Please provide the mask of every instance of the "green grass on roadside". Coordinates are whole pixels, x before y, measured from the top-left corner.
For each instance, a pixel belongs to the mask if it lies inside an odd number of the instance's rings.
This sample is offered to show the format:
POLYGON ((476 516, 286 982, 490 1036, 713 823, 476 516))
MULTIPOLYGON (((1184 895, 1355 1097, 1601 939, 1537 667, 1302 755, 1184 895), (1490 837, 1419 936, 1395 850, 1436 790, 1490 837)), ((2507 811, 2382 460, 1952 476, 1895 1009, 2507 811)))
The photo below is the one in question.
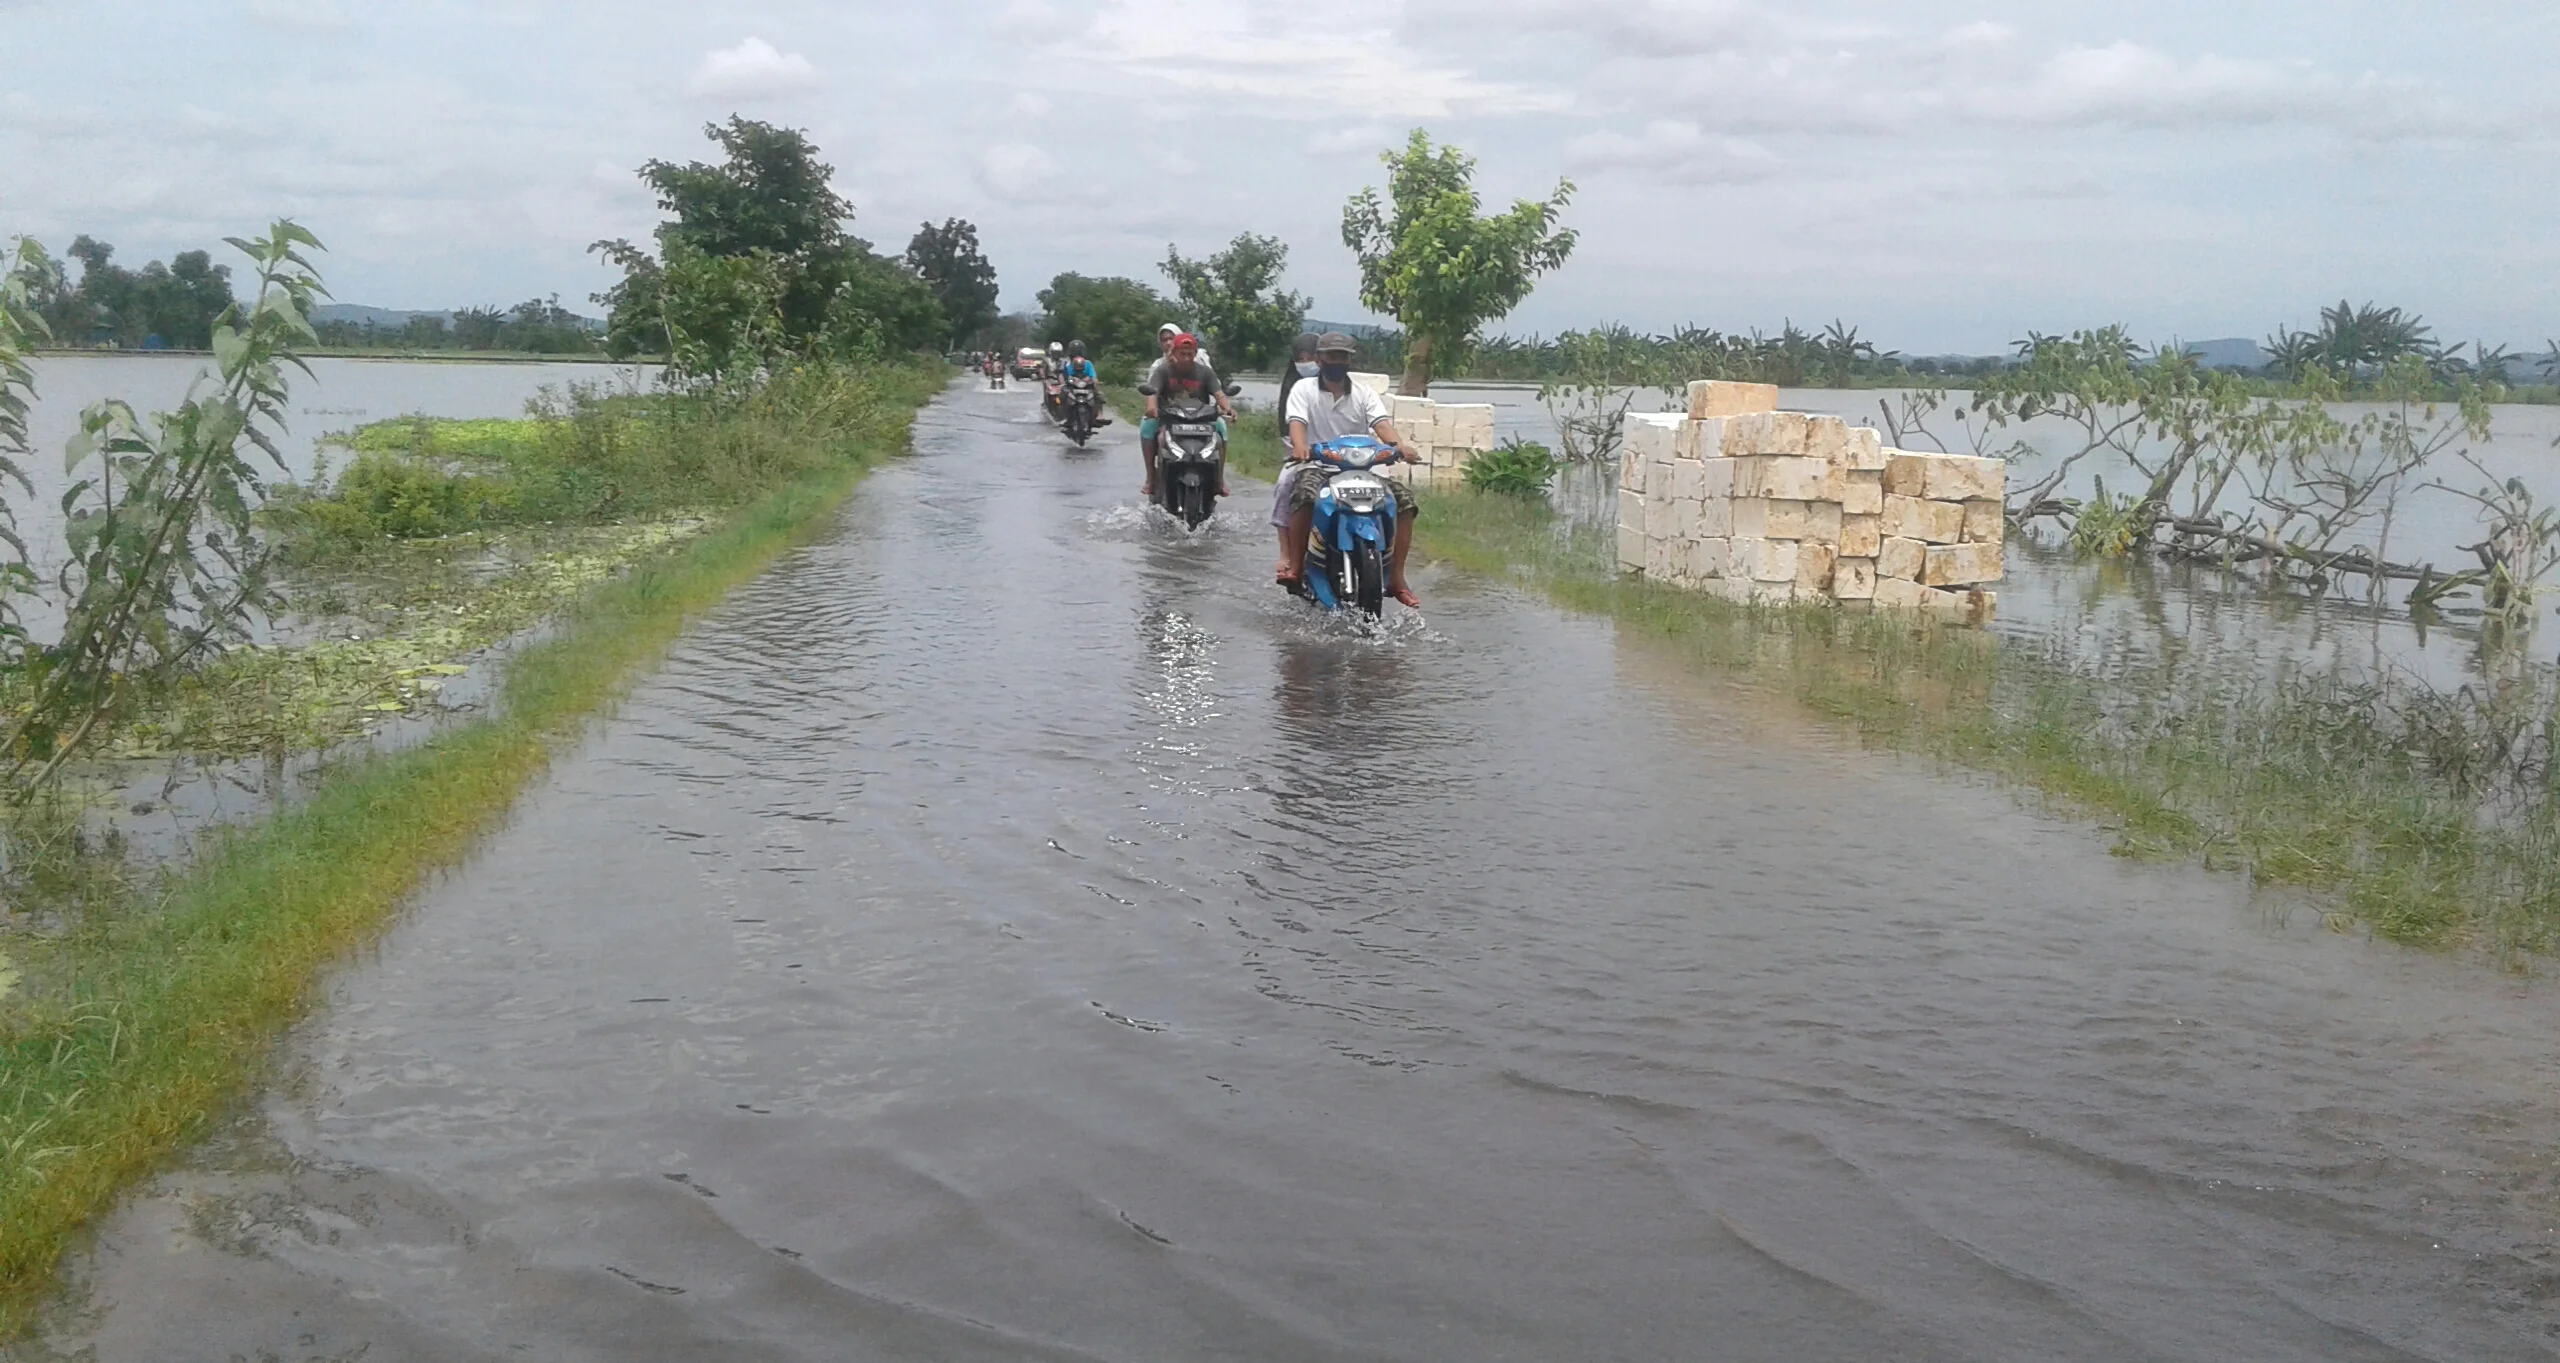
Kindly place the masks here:
POLYGON ((590 592, 550 636, 509 659, 495 712, 415 748, 354 759, 330 774, 308 801, 257 825, 214 836, 195 860, 139 892, 139 899, 58 943, 52 988, 24 987, 0 1002, 0 1340, 28 1326, 68 1237, 211 1120, 253 1082, 279 1030, 307 1006, 322 970, 381 930, 428 874, 457 860, 503 816, 518 792, 698 616, 823 522, 871 464, 902 449, 914 411, 942 385, 936 366, 873 371, 834 408, 840 426, 812 432, 771 409, 734 418, 764 423, 764 439, 815 439, 823 453, 710 529, 590 592))

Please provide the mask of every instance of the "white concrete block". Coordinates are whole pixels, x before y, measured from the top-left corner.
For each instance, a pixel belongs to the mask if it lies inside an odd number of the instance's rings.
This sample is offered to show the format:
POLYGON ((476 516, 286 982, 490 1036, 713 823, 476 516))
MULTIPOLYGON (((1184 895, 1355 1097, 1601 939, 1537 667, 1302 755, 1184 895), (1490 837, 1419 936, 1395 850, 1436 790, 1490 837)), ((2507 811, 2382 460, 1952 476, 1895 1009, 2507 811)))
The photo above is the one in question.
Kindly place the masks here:
POLYGON ((1703 501, 1705 497, 1705 472, 1702 462, 1696 459, 1677 458, 1672 462, 1671 496, 1676 500, 1703 501))
POLYGON ((1722 457, 1725 453, 1725 422, 1722 417, 1700 420, 1683 420, 1676 432, 1676 453, 1684 457, 1699 458, 1722 457))
POLYGON ((1877 608, 1913 611, 1920 610, 1930 590, 1907 578, 1880 576, 1876 580, 1872 599, 1877 608))
MULTIPOLYGON (((1695 500, 1675 498, 1666 505, 1669 513, 1667 527, 1662 527, 1662 533, 1675 540, 1684 542, 1698 537, 1703 504, 1695 500)), ((1649 521, 1648 533, 1653 533, 1656 527, 1649 521)))
POLYGON ((1386 398, 1389 415, 1400 431, 1410 438, 1415 432, 1429 432, 1435 422, 1434 411, 1437 404, 1430 398, 1393 395, 1386 398))
POLYGON ((1834 599, 1843 601, 1870 600, 1875 596, 1878 583, 1875 560, 1870 557, 1853 557, 1844 555, 1836 561, 1830 591, 1834 599))
POLYGON ((1847 432, 1840 463, 1847 468, 1863 472, 1882 472, 1887 466, 1886 456, 1880 433, 1871 427, 1850 427, 1847 432))
POLYGON ((1927 469, 1934 455, 1896 450, 1887 450, 1884 489, 1888 495, 1919 498, 1926 495, 1927 469))
POLYGON ((1397 378, 1384 374, 1355 372, 1350 375, 1351 382, 1385 399, 1394 397, 1397 378))
POLYGON ((1735 494, 1736 462, 1730 458, 1715 457, 1701 460, 1704 495, 1709 500, 1730 498, 1735 494))
POLYGON ((1648 503, 1641 493, 1621 488, 1618 494, 1618 524, 1621 528, 1634 527, 1639 533, 1643 533, 1646 523, 1648 503))
POLYGON ((1879 577, 1916 582, 1924 568, 1927 545, 1919 539, 1888 536, 1882 540, 1878 560, 1879 577))
POLYGON ((1882 542, 1880 515, 1843 515, 1838 543, 1843 557, 1874 559, 1880 555, 1882 542))
POLYGON ((1973 543, 1969 544, 1932 545, 1928 550, 1920 580, 1924 585, 1933 587, 1966 586, 1999 580, 2003 574, 2003 554, 2001 545, 1994 543, 1973 543))
POLYGON ((1734 495, 1771 497, 1789 500, 1819 500, 1826 491, 1829 467, 1821 462, 1799 456, 1758 456, 1736 461, 1734 495))
POLYGON ((1620 570, 1628 572, 1640 572, 1645 568, 1647 552, 1647 538, 1640 528, 1631 528, 1622 524, 1617 532, 1617 560, 1620 570))
POLYGON ((1641 494, 1645 492, 1647 485, 1646 473, 1651 462, 1648 453, 1632 442, 1622 446, 1620 464, 1620 487, 1622 491, 1631 491, 1641 494))
POLYGON ((1990 499, 1974 499, 1964 502, 1961 535, 1962 542, 2000 544, 2005 539, 2005 507, 2002 501, 1990 499))
POLYGON ((1489 404, 1445 404, 1439 404, 1440 429, 1451 433, 1442 441, 1473 451, 1489 451, 1495 447, 1496 439, 1495 409, 1489 404))
POLYGON ((1882 512, 1882 533, 1889 537, 1899 536, 1916 539, 1932 544, 1954 544, 1961 539, 1963 512, 1960 504, 1926 500, 1887 493, 1882 512))
POLYGON ((1842 463, 1847 441, 1847 425, 1841 418, 1825 415, 1808 415, 1803 453, 1808 457, 1819 458, 1831 463, 1842 463))
POLYGON ((1697 583, 1722 578, 1729 552, 1729 541, 1726 537, 1699 537, 1688 542, 1688 558, 1685 566, 1687 579, 1697 583))
POLYGON ((1719 380, 1699 380, 1687 384, 1688 415, 1693 418, 1712 418, 1774 410, 1779 396, 1776 385, 1719 380))
MULTIPOLYGON (((1772 582, 1793 582, 1796 577, 1798 552, 1797 542, 1790 540, 1754 539, 1747 542, 1755 546, 1750 555, 1750 575, 1755 581, 1772 582)), ((1745 543, 1738 536, 1734 543, 1745 543)))
POLYGON ((1729 537, 1735 533, 1735 501, 1729 498, 1713 497, 1700 502, 1701 514, 1697 533, 1704 537, 1729 537))
POLYGON ((1667 459, 1679 453, 1678 446, 1688 422, 1677 414, 1657 414, 1629 413, 1621 432, 1622 447, 1625 459, 1636 460, 1667 459))
POLYGON ((1800 597, 1817 597, 1830 595, 1838 553, 1833 545, 1812 541, 1798 543, 1795 584, 1800 597))
POLYGON ((1647 579, 1670 582, 1676 575, 1675 557, 1683 551, 1680 544, 1666 536, 1647 534, 1644 570, 1647 579))
POLYGON ((1873 516, 1881 513, 1884 495, 1881 472, 1854 471, 1835 464, 1833 477, 1838 490, 1838 501, 1845 515, 1873 516))
POLYGON ((1930 460, 1926 467, 1923 495, 1933 500, 1961 502, 1976 499, 1999 499, 2005 497, 2005 461, 1971 456, 1941 455, 1930 460))

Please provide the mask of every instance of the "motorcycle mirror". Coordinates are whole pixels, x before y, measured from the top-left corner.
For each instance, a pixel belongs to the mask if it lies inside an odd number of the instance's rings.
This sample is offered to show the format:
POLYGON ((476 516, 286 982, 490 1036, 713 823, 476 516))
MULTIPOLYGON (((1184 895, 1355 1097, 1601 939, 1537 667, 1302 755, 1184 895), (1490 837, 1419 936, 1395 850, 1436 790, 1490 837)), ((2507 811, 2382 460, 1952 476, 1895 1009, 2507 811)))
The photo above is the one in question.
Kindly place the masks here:
POLYGON ((1151 385, 1142 385, 1138 388, 1138 392, 1143 396, 1156 396, 1156 389, 1151 385))
POLYGON ((1225 395, 1231 397, 1238 396, 1242 391, 1240 385, 1232 383, 1225 385, 1223 391, 1225 395))

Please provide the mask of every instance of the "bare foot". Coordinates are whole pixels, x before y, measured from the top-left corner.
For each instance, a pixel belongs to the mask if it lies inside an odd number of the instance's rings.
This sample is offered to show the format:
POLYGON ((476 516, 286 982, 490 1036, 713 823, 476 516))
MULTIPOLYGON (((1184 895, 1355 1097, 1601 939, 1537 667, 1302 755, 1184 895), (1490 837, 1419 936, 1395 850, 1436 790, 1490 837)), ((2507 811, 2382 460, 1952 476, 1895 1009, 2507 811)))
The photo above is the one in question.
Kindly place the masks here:
POLYGON ((1418 596, 1407 586, 1399 584, 1389 589, 1394 599, 1409 608, 1419 608, 1420 602, 1418 596))

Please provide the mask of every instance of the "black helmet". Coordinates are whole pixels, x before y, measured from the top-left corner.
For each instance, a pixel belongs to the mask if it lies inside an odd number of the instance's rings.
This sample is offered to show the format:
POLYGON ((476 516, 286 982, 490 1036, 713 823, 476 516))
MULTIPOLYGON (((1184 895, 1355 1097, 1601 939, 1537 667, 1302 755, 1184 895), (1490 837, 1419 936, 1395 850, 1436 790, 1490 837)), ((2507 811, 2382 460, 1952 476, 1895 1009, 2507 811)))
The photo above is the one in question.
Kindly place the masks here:
POLYGON ((1069 352, 1071 356, 1082 358, 1085 353, 1085 344, 1080 340, 1074 340, 1069 345, 1069 352))

